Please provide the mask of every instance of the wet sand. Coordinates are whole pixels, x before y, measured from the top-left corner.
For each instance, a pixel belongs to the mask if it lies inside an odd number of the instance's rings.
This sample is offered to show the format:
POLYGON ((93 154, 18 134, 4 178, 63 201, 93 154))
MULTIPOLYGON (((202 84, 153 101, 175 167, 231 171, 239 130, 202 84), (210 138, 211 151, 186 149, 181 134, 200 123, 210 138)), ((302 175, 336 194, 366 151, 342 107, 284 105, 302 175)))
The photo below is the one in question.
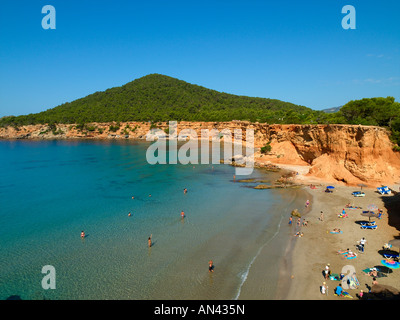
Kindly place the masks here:
POLYGON ((283 285, 279 283, 279 276, 282 270, 286 270, 290 249, 290 247, 285 245, 292 242, 292 232, 298 227, 294 224, 293 228, 288 228, 288 219, 291 211, 304 205, 305 201, 303 199, 309 195, 303 189, 292 190, 285 192, 287 190, 281 189, 274 192, 279 192, 285 205, 278 204, 269 208, 272 210, 282 211, 280 215, 275 215, 275 221, 271 221, 271 224, 277 227, 266 230, 268 241, 261 245, 258 254, 254 259, 250 265, 246 279, 241 288, 240 294, 236 299, 243 300, 271 300, 275 299, 277 289, 283 285))

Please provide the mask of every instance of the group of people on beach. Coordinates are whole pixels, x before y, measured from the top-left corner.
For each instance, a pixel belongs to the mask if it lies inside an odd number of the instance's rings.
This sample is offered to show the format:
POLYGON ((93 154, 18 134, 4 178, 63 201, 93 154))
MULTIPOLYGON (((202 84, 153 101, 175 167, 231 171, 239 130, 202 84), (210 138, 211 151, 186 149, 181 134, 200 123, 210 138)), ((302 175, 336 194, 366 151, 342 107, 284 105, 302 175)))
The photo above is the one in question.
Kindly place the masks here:
MULTIPOLYGON (((346 297, 353 298, 350 294, 343 289, 347 288, 341 285, 346 277, 348 285, 349 283, 349 288, 353 289, 357 289, 360 285, 356 276, 355 271, 350 278, 345 276, 347 275, 342 273, 339 275, 331 278, 329 263, 323 271, 324 280, 328 280, 329 279, 341 281, 334 289, 334 295, 341 297, 346 297)), ((355 248, 356 246, 356 252, 352 251, 349 247, 345 250, 339 250, 336 252, 344 258, 342 259, 352 259, 356 258, 360 254, 365 253, 365 249, 368 242, 366 238, 362 237, 360 240, 356 241, 355 248)), ((370 268, 363 271, 366 275, 372 277, 372 286, 377 285, 378 283, 377 279, 380 275, 380 274, 376 266, 375 268, 370 268)), ((346 209, 362 209, 361 207, 352 205, 348 202, 337 217, 341 218, 350 216, 346 213, 346 209)), ((328 288, 325 281, 320 288, 321 294, 327 294, 328 288)), ((364 292, 365 291, 361 290, 355 295, 361 300, 364 296, 364 292)), ((341 233, 341 228, 334 228, 330 233, 341 233)), ((366 285, 370 293, 372 288, 368 285, 366 285)), ((377 210, 382 216, 383 211, 380 209, 377 210)), ((384 246, 383 245, 383 249, 389 249, 384 246)), ((320 221, 323 221, 322 216, 321 217, 320 221)))
MULTIPOLYGON (((297 227, 306 226, 308 226, 309 221, 303 218, 299 217, 297 219, 297 227)), ((303 237, 305 233, 298 231, 293 235, 296 237, 303 237)), ((288 223, 290 225, 294 224, 293 223, 293 213, 292 211, 292 215, 290 215, 288 223)), ((305 205, 307 209, 310 205, 310 202, 311 201, 307 200, 305 205)))

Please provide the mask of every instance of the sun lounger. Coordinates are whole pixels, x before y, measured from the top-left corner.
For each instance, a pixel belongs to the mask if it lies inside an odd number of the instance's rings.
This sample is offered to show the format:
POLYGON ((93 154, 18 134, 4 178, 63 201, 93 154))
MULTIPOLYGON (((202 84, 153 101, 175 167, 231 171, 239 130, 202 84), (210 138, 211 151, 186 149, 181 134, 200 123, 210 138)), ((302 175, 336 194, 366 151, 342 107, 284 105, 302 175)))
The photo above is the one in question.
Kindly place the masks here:
POLYGON ((368 229, 375 230, 379 227, 375 225, 376 226, 361 226, 361 229, 368 229))
POLYGON ((373 225, 365 224, 361 224, 361 229, 370 229, 375 230, 379 227, 375 224, 373 225))
POLYGON ((376 226, 376 222, 374 221, 370 222, 360 222, 360 225, 363 226, 376 226))
POLYGON ((373 230, 377 229, 377 225, 361 225, 361 229, 371 229, 373 230))
POLYGON ((378 187, 377 189, 378 191, 381 195, 386 194, 391 194, 391 190, 386 186, 382 187, 378 187))
POLYGON ((398 258, 399 256, 399 254, 385 253, 384 252, 383 256, 388 259, 389 258, 398 258))

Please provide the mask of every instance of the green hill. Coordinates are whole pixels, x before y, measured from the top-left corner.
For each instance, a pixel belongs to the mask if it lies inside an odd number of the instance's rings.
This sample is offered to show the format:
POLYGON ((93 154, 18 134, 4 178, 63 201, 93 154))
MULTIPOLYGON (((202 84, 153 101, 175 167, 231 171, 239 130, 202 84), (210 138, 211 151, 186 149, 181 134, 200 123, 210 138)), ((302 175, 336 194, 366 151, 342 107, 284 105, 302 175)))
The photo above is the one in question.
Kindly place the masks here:
POLYGON ((316 111, 306 107, 274 99, 250 97, 223 93, 160 74, 150 74, 119 87, 115 87, 102 92, 98 92, 76 100, 39 113, 20 116, 8 116, 0 119, 0 127, 11 126, 17 127, 32 124, 48 124, 55 129, 54 123, 75 124, 81 124, 96 122, 106 122, 149 121, 153 122, 168 121, 218 121, 247 120, 252 122, 292 124, 353 124, 372 125, 386 127, 390 130, 392 141, 400 145, 400 104, 392 97, 365 98, 360 100, 350 101, 338 110, 334 109, 330 112, 316 111))
POLYGON ((247 97, 224 93, 209 89, 167 76, 158 74, 151 74, 128 83, 122 86, 109 89, 103 92, 98 92, 76 100, 39 113, 15 117, 8 117, 0 120, 0 125, 13 125, 17 126, 30 124, 47 123, 75 123, 125 121, 151 121, 155 122, 175 120, 200 121, 218 121, 245 120, 272 123, 307 123, 319 113, 309 108, 278 100, 272 99, 247 97))

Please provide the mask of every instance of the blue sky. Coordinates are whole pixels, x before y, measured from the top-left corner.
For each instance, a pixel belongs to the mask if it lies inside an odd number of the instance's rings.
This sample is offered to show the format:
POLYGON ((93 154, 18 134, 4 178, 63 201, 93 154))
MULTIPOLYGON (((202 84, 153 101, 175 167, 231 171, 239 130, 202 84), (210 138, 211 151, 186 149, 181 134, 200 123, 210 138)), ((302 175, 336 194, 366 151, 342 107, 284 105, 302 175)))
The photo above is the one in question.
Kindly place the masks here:
POLYGON ((148 1, 56 0, 36 1, 2 0, 0 10, 0 116, 36 113, 113 86, 119 86, 151 73, 160 73, 216 90, 235 94, 278 99, 306 106, 318 110, 342 105, 351 100, 379 96, 394 96, 400 102, 400 1, 345 0, 301 1, 237 1, 233 0, 197 1, 148 1), (43 5, 53 5, 56 10, 56 30, 44 30, 40 22, 44 16, 41 12, 43 5), (356 30, 342 29, 342 8, 346 5, 353 5, 356 10, 356 30))

